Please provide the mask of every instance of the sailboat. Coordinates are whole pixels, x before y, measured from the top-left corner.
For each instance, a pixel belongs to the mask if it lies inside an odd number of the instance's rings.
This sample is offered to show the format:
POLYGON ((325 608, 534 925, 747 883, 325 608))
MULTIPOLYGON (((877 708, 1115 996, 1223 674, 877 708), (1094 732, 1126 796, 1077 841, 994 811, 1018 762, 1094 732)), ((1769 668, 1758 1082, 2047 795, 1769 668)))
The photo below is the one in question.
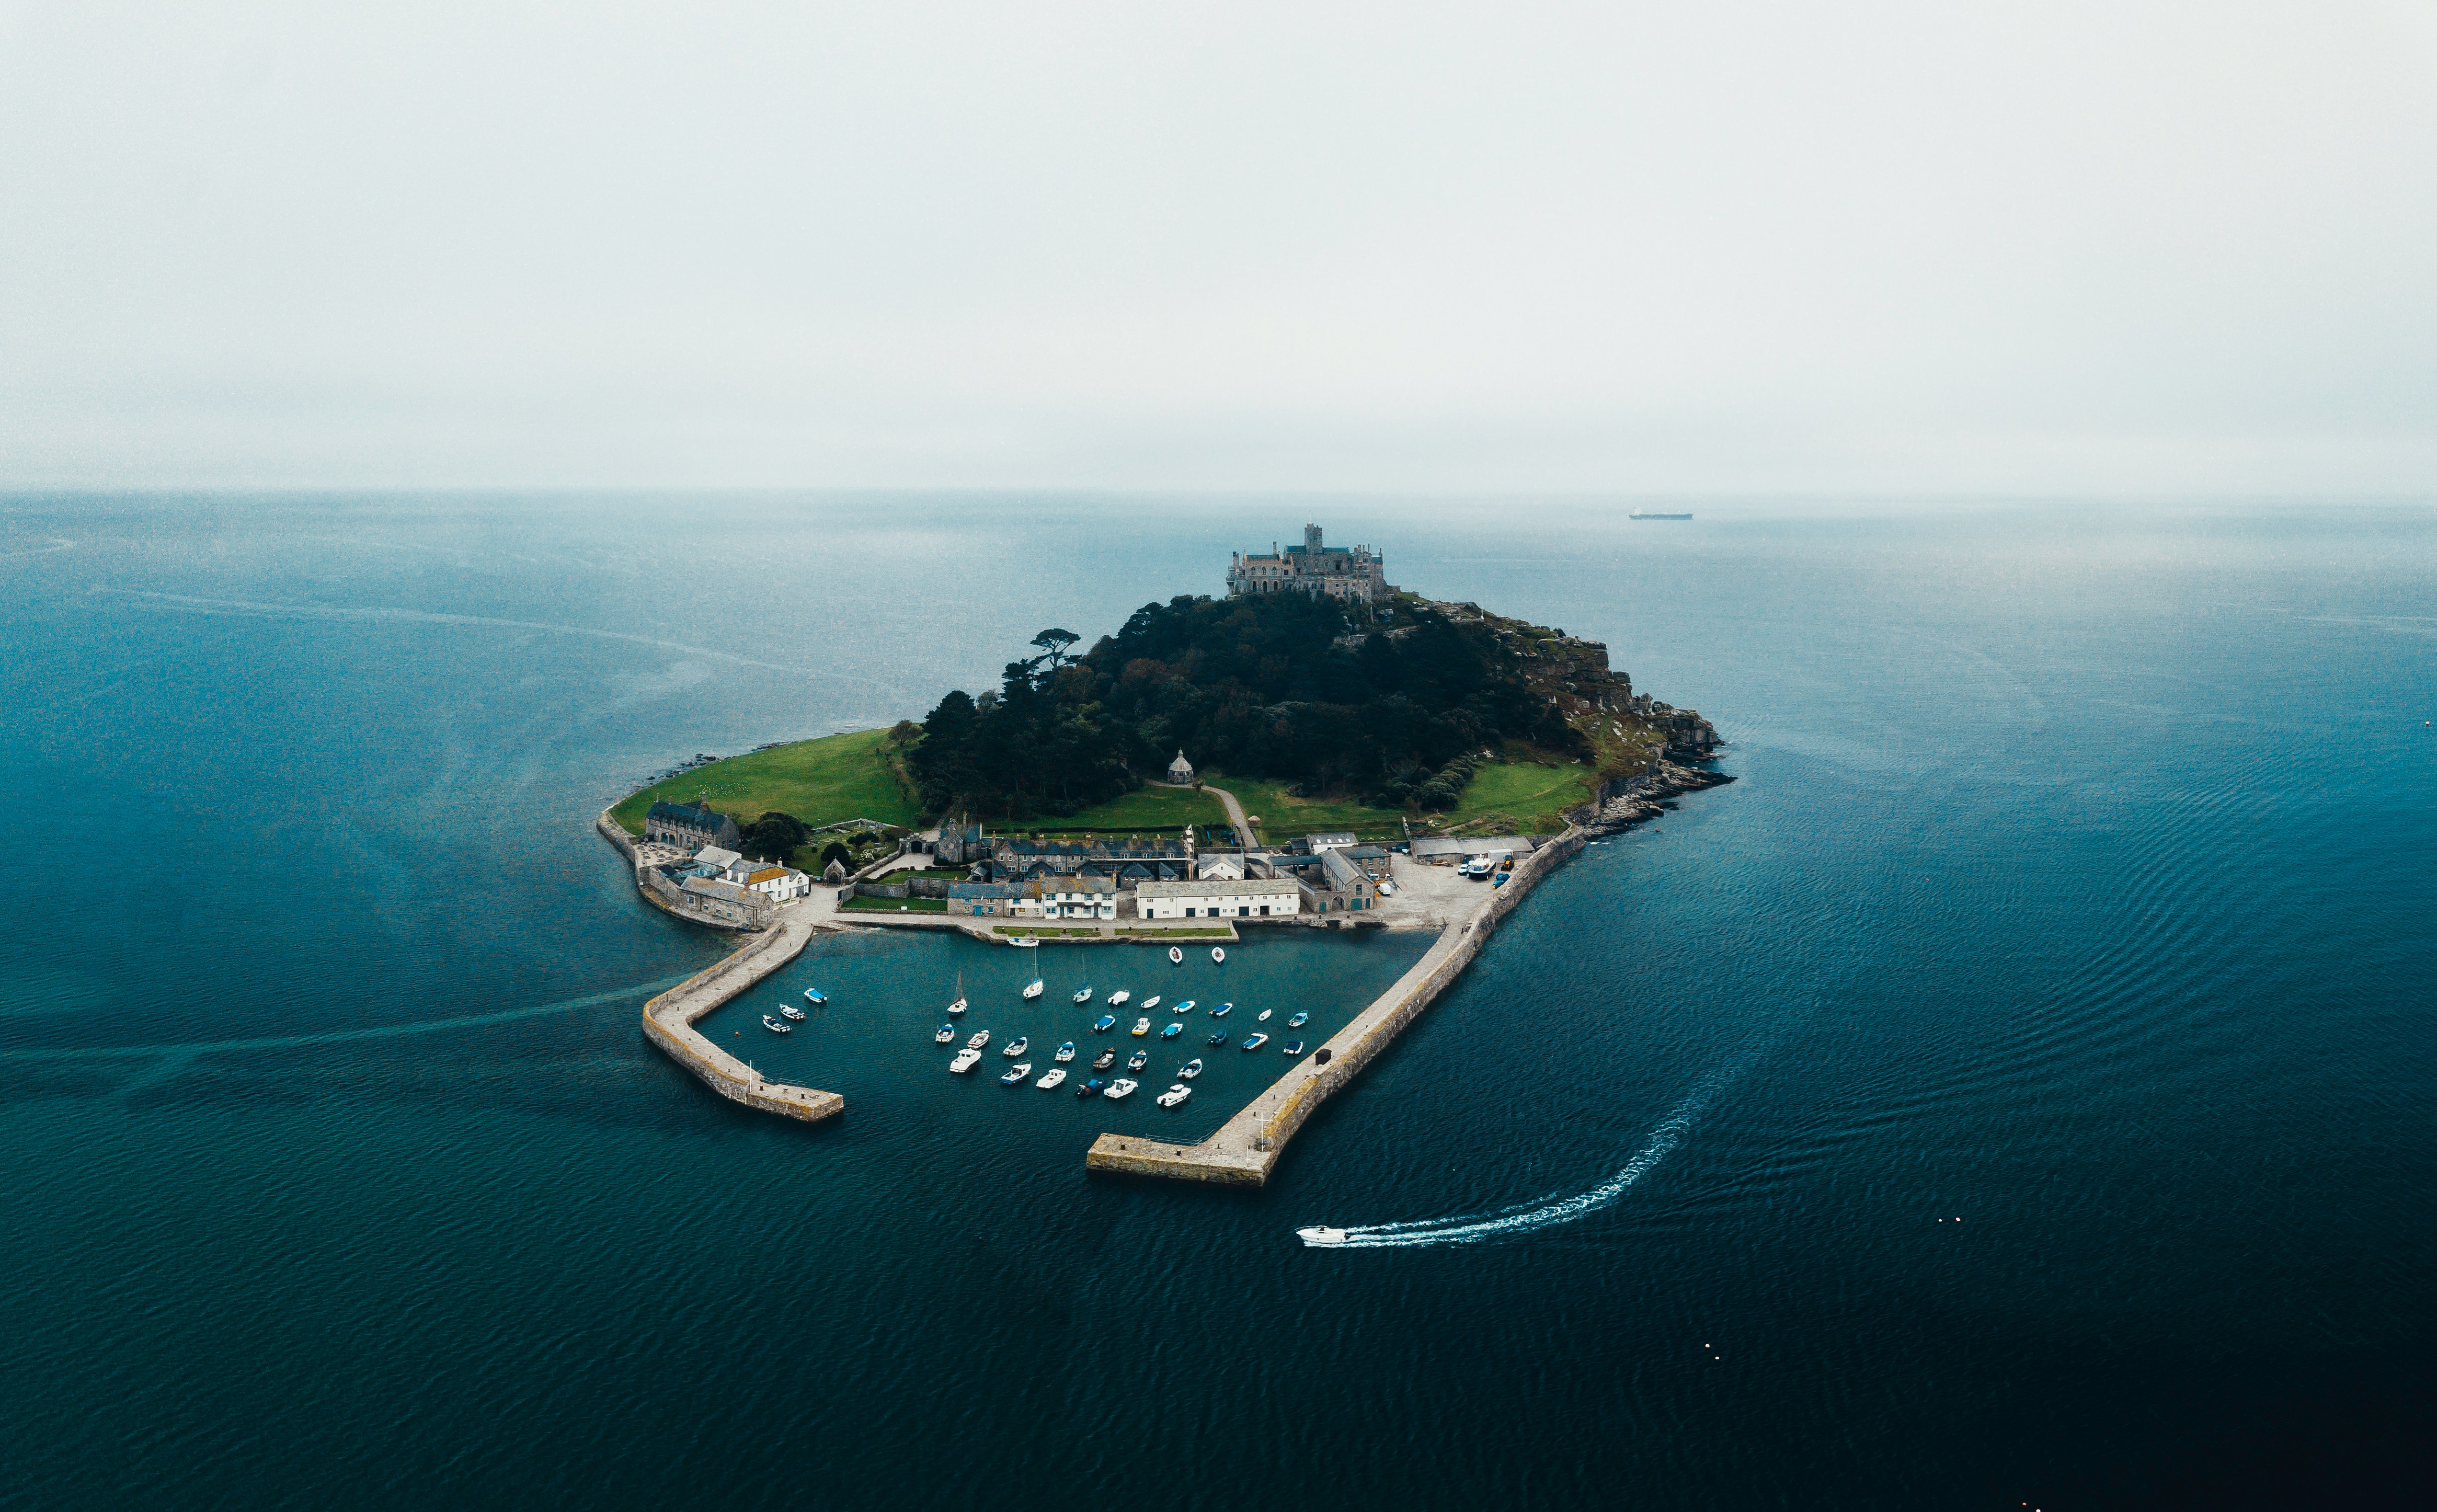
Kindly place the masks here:
POLYGON ((961 972, 957 977, 957 990, 956 998, 947 1008, 946 1011, 951 1017, 959 1016, 967 1011, 968 1005, 967 997, 962 985, 961 972))
POLYGON ((1039 997, 1044 990, 1044 984, 1043 980, 1037 977, 1022 991, 1022 996, 1028 1000, 1039 997))

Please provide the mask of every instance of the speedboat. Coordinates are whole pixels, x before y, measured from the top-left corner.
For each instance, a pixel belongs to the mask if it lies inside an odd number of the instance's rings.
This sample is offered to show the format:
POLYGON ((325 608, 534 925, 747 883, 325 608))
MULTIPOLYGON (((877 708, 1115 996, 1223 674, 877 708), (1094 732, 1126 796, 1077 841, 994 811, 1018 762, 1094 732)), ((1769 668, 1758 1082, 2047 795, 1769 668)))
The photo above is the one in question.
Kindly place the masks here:
POLYGON ((1315 1225, 1296 1229, 1297 1236, 1308 1246, 1330 1246, 1343 1244, 1347 1238, 1347 1231, 1341 1228, 1323 1225, 1315 1225))
POLYGON ((1025 1052, 1028 1046, 1028 1036, 1020 1036, 1006 1046, 1002 1051, 1003 1055, 1011 1058, 1025 1052))
POLYGON ((1105 1070, 1113 1064, 1117 1057, 1113 1047, 1107 1047, 1102 1050, 1093 1063, 1093 1068, 1096 1070, 1105 1070))
POLYGON ((1191 1011, 1196 1005, 1196 1000, 1188 999, 1171 1008, 1171 1011, 1180 1015, 1191 1011))
POLYGON ((792 1027, 777 1019, 765 1014, 762 1020, 765 1028, 776 1034, 787 1034, 792 1032, 792 1027))
POLYGON ((1150 1027, 1150 1019, 1146 1016, 1139 1018, 1130 1032, 1137 1038, 1148 1034, 1150 1027))
POLYGON ((1038 998, 1043 993, 1045 986, 1041 979, 1037 978, 1023 990, 1022 996, 1027 1000, 1038 998))
POLYGON ((825 994, 816 988, 807 988, 802 994, 805 1000, 815 1006, 824 1005, 828 1000, 825 994))
POLYGON ((1085 1004, 1092 998, 1094 990, 1091 986, 1087 985, 1073 995, 1072 1001, 1078 1005, 1085 1004))
POLYGON ((1113 1028, 1116 1022, 1115 1015, 1103 1013, 1092 1026, 1092 1032, 1105 1032, 1113 1028))
POLYGON ((954 1026, 943 1023, 935 1033, 935 1039, 937 1043, 945 1044, 952 1043, 955 1037, 954 1026))
POLYGON ((1078 1053, 1077 1047, 1073 1042, 1065 1042, 1061 1045, 1053 1056, 1054 1060, 1060 1063, 1073 1062, 1078 1053))
POLYGON ((802 1011, 791 1005, 781 1005, 780 1012, 782 1017, 792 1021, 802 1021, 807 1017, 802 1011))
POLYGON ((1131 1094, 1135 1090, 1138 1083, 1131 1078, 1117 1078, 1111 1083, 1103 1096, 1113 1100, 1122 1099, 1131 1094))
POLYGON ((1286 1027, 1291 1029, 1299 1028, 1307 1023, 1309 1016, 1308 1011, 1298 1011, 1289 1018, 1286 1027))
POLYGON ((1158 1097, 1155 1100, 1163 1107, 1173 1108, 1183 1103, 1191 1094, 1191 1087, 1180 1082, 1172 1084, 1168 1090, 1158 1097))
POLYGON ((1180 947, 1171 945, 1167 953, 1172 964, 1181 964, 1183 959, 1183 953, 1180 947))
POLYGON ((978 1031, 969 1038, 967 1042, 968 1047, 978 1050, 986 1046, 991 1038, 991 1031, 978 1031))
POLYGON ((1043 1090, 1052 1089, 1063 1083, 1067 1077, 1067 1072, 1061 1067, 1057 1067, 1044 1074, 1036 1084, 1043 1090))
POLYGON ((1222 963, 1226 958, 1222 947, 1213 946, 1210 954, 1214 962, 1222 963))
POLYGON ((1303 1055, 1305 1048, 1305 1044, 1301 1039, 1282 1046, 1282 1052, 1289 1057, 1297 1057, 1303 1055))
POLYGON ((1218 1018, 1226 1016, 1232 1011, 1234 1006, 1232 1002, 1225 1002, 1217 1008, 1211 1011, 1210 1017, 1218 1018))
POLYGON ((1199 1076, 1203 1067, 1201 1059, 1196 1058, 1180 1068, 1177 1074, 1181 1079, 1188 1081, 1199 1076))
POLYGON ((1157 1008, 1163 1000, 1159 994, 1153 994, 1137 1005, 1141 1011, 1148 1012, 1157 1008))
POLYGON ((977 1049, 968 1047, 958 1051, 950 1064, 950 1071, 960 1074, 969 1071, 981 1058, 981 1052, 977 1049))
POLYGON ((1092 1078, 1077 1087, 1078 1099, 1088 1098, 1098 1095, 1104 1090, 1105 1084, 1099 1078, 1092 1078))
POLYGON ((1183 1027, 1181 1022, 1172 1022, 1161 1031, 1160 1037, 1164 1040, 1174 1038, 1182 1032, 1183 1027))
POLYGON ((1148 1052, 1138 1050, 1129 1057, 1127 1064, 1127 1068, 1131 1071, 1140 1071, 1147 1065, 1148 1058, 1148 1052))
POLYGON ((1119 990, 1110 994, 1105 1000, 1106 1006, 1113 1009, 1122 1008, 1131 997, 1128 990, 1119 990))
POLYGON ((1018 1063, 1008 1070, 1000 1079, 1004 1084, 1019 1084, 1029 1079, 1032 1068, 1030 1063, 1018 1063))
POLYGON ((1271 1017, 1273 1011, 1270 1010, 1263 1010, 1256 1017, 1256 1022, 1265 1022, 1271 1017))
POLYGON ((1207 1043, 1212 1047, 1219 1047, 1225 1045, 1229 1037, 1224 1031, 1210 1035, 1207 1043))
POLYGON ((1040 942, 1037 937, 1025 936, 1011 939, 1008 942, 1014 947, 1030 949, 1039 947, 1040 942))
POLYGON ((1256 1050, 1268 1042, 1269 1037, 1266 1033, 1256 1032, 1245 1038, 1238 1048, 1247 1052, 1256 1050))

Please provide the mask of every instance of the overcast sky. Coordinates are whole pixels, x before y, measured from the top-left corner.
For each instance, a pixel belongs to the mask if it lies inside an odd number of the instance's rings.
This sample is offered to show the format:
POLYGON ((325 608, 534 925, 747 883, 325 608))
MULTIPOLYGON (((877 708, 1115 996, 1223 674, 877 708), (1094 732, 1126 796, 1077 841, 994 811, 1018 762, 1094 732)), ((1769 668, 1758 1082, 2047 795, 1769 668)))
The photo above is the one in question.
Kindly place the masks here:
POLYGON ((0 484, 877 484, 1432 490, 2425 493, 2437 487, 2437 4, 1891 6, 920 5, 112 4, 0 4, 0 484))

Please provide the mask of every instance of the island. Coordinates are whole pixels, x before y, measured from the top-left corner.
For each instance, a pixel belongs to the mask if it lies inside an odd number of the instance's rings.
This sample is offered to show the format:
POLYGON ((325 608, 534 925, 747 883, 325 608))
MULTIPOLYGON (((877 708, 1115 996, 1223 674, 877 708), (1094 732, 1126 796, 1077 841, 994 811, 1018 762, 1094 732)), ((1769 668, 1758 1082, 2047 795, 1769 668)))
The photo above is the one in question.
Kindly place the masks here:
POLYGON ((1222 596, 1186 594, 1143 607, 1091 645, 1066 628, 1044 628, 989 690, 949 692, 921 720, 687 761, 602 812, 596 827, 629 858, 641 896, 678 918, 747 937, 734 956, 645 1006, 644 1033, 724 1097, 789 1116, 817 1120, 843 1111, 836 1095, 765 1081, 691 1029, 694 1020, 783 966, 820 930, 875 927, 949 929, 1002 944, 1222 944, 1254 928, 1423 929, 1439 939, 1404 977, 1209 1138, 1190 1147, 1105 1134, 1086 1154, 1092 1169, 1258 1185, 1309 1112, 1365 1065, 1467 965, 1500 918, 1589 839, 1656 817, 1674 796, 1730 780, 1710 765, 1722 743, 1707 719, 1636 693, 1603 643, 1462 603, 1438 602, 1388 584, 1380 552, 1327 545, 1315 524, 1298 544, 1233 557, 1222 596))

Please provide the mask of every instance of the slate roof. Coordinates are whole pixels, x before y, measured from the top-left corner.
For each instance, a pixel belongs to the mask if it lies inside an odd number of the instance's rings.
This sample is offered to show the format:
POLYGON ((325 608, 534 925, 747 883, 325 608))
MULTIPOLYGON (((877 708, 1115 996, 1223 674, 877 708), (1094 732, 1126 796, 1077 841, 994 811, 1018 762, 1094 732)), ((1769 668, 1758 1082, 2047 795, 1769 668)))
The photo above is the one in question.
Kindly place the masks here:
POLYGON ((691 804, 656 800, 648 812, 647 820, 660 820, 704 830, 717 831, 724 823, 733 822, 714 810, 691 804))

